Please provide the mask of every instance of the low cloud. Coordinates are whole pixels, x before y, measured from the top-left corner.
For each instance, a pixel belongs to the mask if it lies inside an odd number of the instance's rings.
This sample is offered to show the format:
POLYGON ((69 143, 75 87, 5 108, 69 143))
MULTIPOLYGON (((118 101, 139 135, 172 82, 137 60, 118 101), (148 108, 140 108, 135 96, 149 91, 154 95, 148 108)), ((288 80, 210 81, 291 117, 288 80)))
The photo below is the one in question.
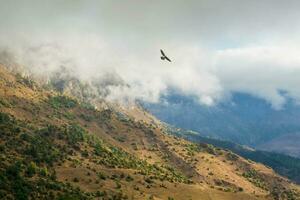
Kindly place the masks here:
POLYGON ((47 37, 31 36, 23 36, 20 38, 14 38, 14 43, 3 42, 2 52, 6 53, 2 58, 3 64, 10 62, 23 66, 29 73, 49 79, 54 75, 63 77, 65 72, 86 82, 90 82, 94 80, 100 80, 101 83, 99 87, 105 87, 106 93, 105 99, 113 101, 122 100, 130 101, 139 100, 154 102, 158 102, 162 93, 167 92, 168 88, 173 88, 187 95, 194 95, 198 97, 200 102, 211 106, 217 98, 219 98, 221 88, 216 77, 205 67, 207 63, 202 62, 207 58, 198 55, 206 53, 197 48, 183 47, 177 50, 170 48, 169 52, 173 63, 161 62, 159 48, 152 47, 148 49, 149 55, 139 52, 134 55, 131 54, 131 49, 124 47, 120 50, 116 46, 107 44, 107 41, 95 35, 78 33, 65 35, 62 33, 58 35, 52 34, 47 37), (7 60, 9 56, 10 61, 7 60))
POLYGON ((290 45, 282 44, 279 46, 257 46, 223 50, 216 53, 215 60, 217 70, 216 71, 216 75, 219 79, 225 91, 232 92, 245 92, 264 99, 272 104, 273 108, 278 109, 282 108, 286 101, 286 97, 292 98, 298 103, 300 99, 300 89, 298 86, 300 82, 300 57, 299 58, 300 48, 290 45))
POLYGON ((243 2, 234 0, 229 2, 215 0, 211 1, 150 1, 138 1, 130 0, 125 3, 121 1, 55 1, 43 2, 34 0, 23 2, 0 0, 1 6, 0 11, 0 47, 1 53, 0 62, 4 63, 15 62, 23 66, 32 73, 47 79, 64 69, 74 76, 85 82, 92 82, 100 87, 106 99, 110 101, 131 101, 140 100, 152 102, 159 102, 161 95, 166 93, 171 88, 184 94, 198 97, 199 103, 212 106, 216 104, 234 92, 245 92, 264 99, 270 103, 274 109, 282 109, 288 97, 300 102, 300 90, 298 86, 300 82, 300 40, 298 36, 300 32, 299 11, 300 5, 298 1, 292 1, 288 4, 281 1, 252 1, 243 2), (171 63, 161 61, 159 49, 163 48, 168 56, 172 59, 171 63))

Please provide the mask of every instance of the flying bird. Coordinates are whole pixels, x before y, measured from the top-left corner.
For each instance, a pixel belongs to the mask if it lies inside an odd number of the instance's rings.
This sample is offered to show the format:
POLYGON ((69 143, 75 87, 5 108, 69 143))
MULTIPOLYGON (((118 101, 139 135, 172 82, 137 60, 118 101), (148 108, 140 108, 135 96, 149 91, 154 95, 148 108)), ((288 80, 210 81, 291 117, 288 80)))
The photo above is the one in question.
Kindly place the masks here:
POLYGON ((169 61, 170 62, 172 61, 165 55, 164 51, 160 49, 161 55, 161 60, 165 60, 165 59, 169 61))

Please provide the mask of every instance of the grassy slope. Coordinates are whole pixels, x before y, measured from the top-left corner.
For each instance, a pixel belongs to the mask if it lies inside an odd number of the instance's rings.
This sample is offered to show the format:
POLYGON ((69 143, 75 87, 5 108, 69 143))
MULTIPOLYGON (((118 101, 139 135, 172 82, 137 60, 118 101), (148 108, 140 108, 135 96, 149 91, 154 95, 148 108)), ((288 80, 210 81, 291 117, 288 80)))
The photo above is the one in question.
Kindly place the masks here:
POLYGON ((216 139, 201 136, 200 134, 180 129, 173 128, 169 126, 168 128, 172 134, 176 135, 180 137, 183 137, 191 141, 198 142, 207 143, 221 148, 230 150, 239 155, 245 158, 250 159, 256 162, 259 162, 271 167, 278 173, 292 180, 297 183, 300 183, 300 159, 286 155, 277 153, 250 149, 240 145, 234 143, 229 141, 224 141, 216 139))
MULTIPOLYGON (((268 199, 276 198, 287 199, 297 199, 298 187, 292 184, 286 179, 277 175, 270 169, 262 165, 248 161, 230 152, 218 149, 210 145, 197 145, 176 137, 168 135, 160 125, 152 120, 147 113, 142 117, 143 121, 137 119, 134 114, 126 115, 116 107, 103 110, 96 110, 90 105, 65 96, 43 89, 28 79, 8 73, 4 68, 0 66, 0 124, 1 128, 0 193, 2 199, 13 197, 17 199, 35 198, 50 199, 165 199, 268 199)), ((144 112, 139 110, 139 115, 144 112)))

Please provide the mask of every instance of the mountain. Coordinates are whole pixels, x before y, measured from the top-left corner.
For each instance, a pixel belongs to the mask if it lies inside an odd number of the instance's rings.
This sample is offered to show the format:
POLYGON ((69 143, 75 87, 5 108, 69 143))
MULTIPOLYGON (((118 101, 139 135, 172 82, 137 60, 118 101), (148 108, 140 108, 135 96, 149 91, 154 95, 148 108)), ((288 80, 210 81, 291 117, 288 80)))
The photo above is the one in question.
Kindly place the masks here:
POLYGON ((271 151, 288 154, 289 155, 300 158, 300 150, 299 145, 300 137, 300 133, 293 133, 291 134, 286 134, 275 138, 262 144, 257 146, 257 148, 264 150, 271 151))
POLYGON ((214 106, 206 106, 199 104, 195 98, 178 94, 170 91, 169 95, 164 96, 158 104, 143 103, 147 110, 163 121, 175 126, 199 132, 204 135, 225 140, 229 140, 233 142, 267 150, 283 153, 294 156, 299 156, 300 147, 297 142, 291 148, 287 149, 290 144, 290 141, 298 141, 300 126, 300 107, 291 100, 288 101, 284 108, 280 110, 275 110, 265 101, 247 94, 239 93, 233 94, 230 100, 218 104, 214 106), (282 140, 283 136, 286 139, 282 140))
POLYGON ((300 187, 289 180, 277 174, 270 168, 246 159, 229 151, 205 143, 197 144, 172 135, 169 129, 161 122, 137 105, 127 107, 104 101, 85 101, 85 98, 79 98, 71 91, 75 91, 76 82, 72 82, 72 88, 67 88, 68 95, 63 88, 59 92, 51 85, 45 85, 35 80, 7 70, 4 66, 0 66, 0 157, 0 199, 81 199, 204 199, 236 200, 247 199, 300 199, 300 187))

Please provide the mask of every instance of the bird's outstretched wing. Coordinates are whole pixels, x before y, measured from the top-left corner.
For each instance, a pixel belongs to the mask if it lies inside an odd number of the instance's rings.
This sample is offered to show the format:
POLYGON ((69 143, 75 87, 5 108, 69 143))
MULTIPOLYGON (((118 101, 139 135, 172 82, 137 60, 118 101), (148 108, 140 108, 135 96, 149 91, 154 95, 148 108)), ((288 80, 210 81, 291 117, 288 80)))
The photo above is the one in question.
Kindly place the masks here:
POLYGON ((162 49, 160 49, 160 51, 163 57, 167 57, 166 56, 162 49))
POLYGON ((166 56, 165 55, 165 59, 169 61, 170 62, 172 61, 166 56))

